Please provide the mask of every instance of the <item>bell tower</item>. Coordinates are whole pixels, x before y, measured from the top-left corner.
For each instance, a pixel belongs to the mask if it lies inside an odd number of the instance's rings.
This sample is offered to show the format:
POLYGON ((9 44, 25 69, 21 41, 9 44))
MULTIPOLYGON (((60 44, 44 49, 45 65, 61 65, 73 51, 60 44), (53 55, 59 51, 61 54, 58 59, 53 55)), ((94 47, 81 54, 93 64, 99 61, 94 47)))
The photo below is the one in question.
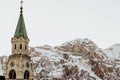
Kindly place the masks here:
POLYGON ((23 16, 23 12, 22 9, 23 9, 21 6, 20 10, 21 9, 19 18, 16 29, 14 36, 11 41, 12 43, 12 54, 27 54, 28 52, 28 45, 29 41, 26 30, 25 25, 25 24, 23 16))
POLYGON ((26 29, 23 15, 23 7, 22 5, 23 1, 21 0, 20 14, 17 25, 14 36, 13 36, 11 40, 12 46, 12 53, 9 57, 5 67, 5 71, 4 73, 6 80, 25 80, 23 79, 28 80, 33 80, 34 78, 34 74, 33 65, 31 59, 31 58, 28 53, 28 50, 29 38, 28 38, 26 29))

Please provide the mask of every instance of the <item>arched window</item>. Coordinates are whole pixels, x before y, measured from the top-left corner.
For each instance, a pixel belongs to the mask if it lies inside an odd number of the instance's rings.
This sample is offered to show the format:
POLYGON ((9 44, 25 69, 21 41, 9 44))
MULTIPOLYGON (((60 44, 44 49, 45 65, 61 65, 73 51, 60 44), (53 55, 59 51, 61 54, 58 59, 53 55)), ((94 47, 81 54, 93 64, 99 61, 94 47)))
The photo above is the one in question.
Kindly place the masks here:
POLYGON ((24 74, 24 79, 29 79, 29 71, 25 71, 24 74))
POLYGON ((20 49, 22 49, 22 44, 20 44, 20 49))
POLYGON ((16 43, 14 48, 16 49, 16 43))
POLYGON ((16 74, 15 70, 11 70, 9 73, 9 79, 16 79, 16 74))

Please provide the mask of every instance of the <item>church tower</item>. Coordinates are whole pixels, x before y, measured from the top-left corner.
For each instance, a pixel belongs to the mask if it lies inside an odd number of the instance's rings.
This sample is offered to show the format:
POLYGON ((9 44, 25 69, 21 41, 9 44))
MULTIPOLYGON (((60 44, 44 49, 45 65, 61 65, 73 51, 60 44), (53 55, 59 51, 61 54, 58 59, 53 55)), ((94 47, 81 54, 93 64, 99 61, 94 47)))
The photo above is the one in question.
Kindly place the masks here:
POLYGON ((20 14, 17 25, 14 36, 13 36, 11 40, 12 46, 12 53, 9 57, 5 67, 5 71, 4 73, 6 80, 32 80, 34 79, 33 66, 31 59, 31 58, 28 53, 28 49, 29 39, 27 35, 25 24, 23 14, 23 9, 22 5, 23 1, 21 1, 20 14))

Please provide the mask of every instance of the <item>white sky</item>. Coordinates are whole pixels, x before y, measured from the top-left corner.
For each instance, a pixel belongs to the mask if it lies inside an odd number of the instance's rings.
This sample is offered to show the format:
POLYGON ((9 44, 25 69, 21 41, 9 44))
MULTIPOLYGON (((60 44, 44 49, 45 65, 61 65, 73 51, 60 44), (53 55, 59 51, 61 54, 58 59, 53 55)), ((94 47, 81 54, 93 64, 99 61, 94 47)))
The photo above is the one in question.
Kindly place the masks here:
MULTIPOLYGON (((88 38, 94 41, 98 46, 102 48, 106 48, 115 43, 120 43, 120 0, 25 0, 24 3, 24 17, 26 25, 28 35, 30 39, 30 46, 50 45, 52 46, 57 45, 59 45, 66 41, 73 40, 77 38, 88 38)), ((1 0, 0 5, 0 25, 1 29, 0 30, 0 55, 7 55, 11 54, 11 37, 13 37, 17 23, 19 15, 19 12, 20 0, 1 0)))

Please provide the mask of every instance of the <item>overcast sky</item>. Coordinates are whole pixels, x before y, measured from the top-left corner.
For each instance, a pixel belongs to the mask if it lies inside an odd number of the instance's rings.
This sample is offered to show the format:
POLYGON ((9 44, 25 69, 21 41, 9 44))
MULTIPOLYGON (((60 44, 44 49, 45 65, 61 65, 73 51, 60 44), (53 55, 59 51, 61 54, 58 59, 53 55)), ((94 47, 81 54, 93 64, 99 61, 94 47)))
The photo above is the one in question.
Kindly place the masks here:
MULTIPOLYGON (((102 48, 106 48, 115 43, 120 43, 120 0, 24 0, 24 17, 26 25, 27 31, 30 41, 30 46, 50 45, 52 46, 57 45, 59 45, 66 41, 73 40, 77 38, 88 38, 94 41, 98 46, 102 48)), ((19 15, 19 12, 20 0, 1 0, 0 5, 0 51, 0 55, 10 55, 11 53, 11 38, 13 37, 17 23, 19 15)))

